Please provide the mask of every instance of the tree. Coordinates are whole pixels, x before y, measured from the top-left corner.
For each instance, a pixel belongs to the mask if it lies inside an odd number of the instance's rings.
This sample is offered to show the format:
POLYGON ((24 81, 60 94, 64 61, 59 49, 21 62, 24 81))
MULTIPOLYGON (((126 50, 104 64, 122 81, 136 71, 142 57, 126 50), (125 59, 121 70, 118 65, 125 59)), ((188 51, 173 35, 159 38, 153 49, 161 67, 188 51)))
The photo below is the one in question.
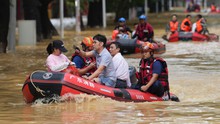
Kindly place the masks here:
POLYGON ((58 33, 52 24, 49 18, 48 14, 47 10, 48 12, 48 7, 49 3, 53 1, 54 0, 40 0, 41 5, 42 3, 40 10, 41 20, 42 24, 41 22, 43 38, 45 39, 52 38, 53 35, 58 35, 58 33))
POLYGON ((36 20, 37 30, 37 41, 39 41, 43 39, 52 38, 52 35, 58 35, 57 31, 51 23, 48 16, 48 4, 54 0, 23 0, 24 16, 25 19, 28 20, 36 20))
POLYGON ((89 3, 88 19, 88 26, 93 27, 98 26, 102 26, 102 22, 103 24, 102 19, 102 0, 90 0, 89 3))
POLYGON ((115 21, 119 21, 117 20, 121 17, 128 18, 128 12, 130 5, 130 4, 129 0, 117 0, 116 4, 115 7, 116 5, 115 10, 116 14, 115 19, 115 21))
POLYGON ((0 53, 6 53, 7 43, 8 43, 7 38, 9 27, 9 22, 10 8, 10 4, 9 0, 0 0, 0 18, 1 16, 0 23, 0 53))

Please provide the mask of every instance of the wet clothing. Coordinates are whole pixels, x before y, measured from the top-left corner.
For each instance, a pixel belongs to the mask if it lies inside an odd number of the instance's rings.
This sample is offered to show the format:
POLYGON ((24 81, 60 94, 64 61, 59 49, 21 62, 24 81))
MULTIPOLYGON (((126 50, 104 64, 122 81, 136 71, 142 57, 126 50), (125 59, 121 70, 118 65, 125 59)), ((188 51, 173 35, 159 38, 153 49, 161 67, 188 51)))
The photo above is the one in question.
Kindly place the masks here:
POLYGON ((159 76, 157 80, 152 84, 147 91, 160 97, 161 96, 163 95, 165 91, 169 91, 168 73, 167 65, 165 61, 163 59, 159 58, 155 58, 151 57, 152 58, 145 59, 141 59, 140 64, 140 69, 138 75, 139 82, 138 83, 135 88, 141 88, 141 86, 146 85, 151 79, 153 75, 154 74, 158 74, 159 76))
POLYGON ((187 18, 186 18, 182 21, 181 25, 180 29, 181 27, 181 31, 188 32, 190 32, 192 28, 192 24, 190 20, 187 18))
POLYGON ((147 23, 142 24, 138 24, 138 25, 135 32, 134 36, 131 38, 136 38, 137 36, 137 39, 143 41, 147 41, 152 42, 153 40, 154 32, 153 28, 150 24, 146 22, 147 23), (146 38, 147 38, 147 40, 143 40, 146 38))

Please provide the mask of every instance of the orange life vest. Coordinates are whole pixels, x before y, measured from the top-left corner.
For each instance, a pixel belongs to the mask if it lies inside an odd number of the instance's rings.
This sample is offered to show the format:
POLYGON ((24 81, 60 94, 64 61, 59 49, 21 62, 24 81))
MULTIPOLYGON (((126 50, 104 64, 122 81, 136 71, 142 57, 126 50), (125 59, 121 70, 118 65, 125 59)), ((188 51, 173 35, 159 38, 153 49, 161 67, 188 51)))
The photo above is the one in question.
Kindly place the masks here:
POLYGON ((71 65, 72 66, 69 66, 65 69, 60 72, 70 73, 74 75, 79 76, 80 75, 76 67, 75 67, 71 65))
POLYGON ((201 32, 203 29, 201 22, 202 22, 202 19, 201 19, 197 21, 196 24, 196 32, 201 33, 201 32))
POLYGON ((167 67, 166 60, 165 62, 162 58, 158 58, 158 57, 156 58, 152 58, 148 60, 150 61, 144 62, 143 58, 140 62, 140 69, 139 76, 141 77, 139 77, 142 84, 145 84, 149 82, 153 75, 153 63, 156 61, 160 61, 162 63, 163 69, 162 73, 159 75, 158 79, 161 83, 163 86, 165 90, 165 91, 169 91, 168 73, 168 69, 167 67))
POLYGON ((216 12, 216 6, 215 5, 211 5, 211 12, 216 12))
POLYGON ((186 32, 190 32, 191 30, 192 25, 191 21, 187 18, 186 18, 182 21, 181 26, 181 30, 186 32), (189 23, 189 26, 184 24, 187 22, 189 23))
POLYGON ((170 21, 169 25, 170 27, 170 31, 173 32, 178 31, 178 27, 179 23, 176 21, 177 22, 170 21))

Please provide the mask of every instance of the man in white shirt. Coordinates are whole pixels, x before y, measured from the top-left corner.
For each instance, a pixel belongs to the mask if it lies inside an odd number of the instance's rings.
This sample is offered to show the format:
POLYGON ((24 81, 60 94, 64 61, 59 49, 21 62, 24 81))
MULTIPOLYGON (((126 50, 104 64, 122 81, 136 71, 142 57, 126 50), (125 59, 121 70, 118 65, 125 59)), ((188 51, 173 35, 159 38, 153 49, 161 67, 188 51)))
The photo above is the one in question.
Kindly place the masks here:
POLYGON ((111 54, 113 58, 112 58, 115 69, 117 79, 115 88, 126 88, 131 86, 129 71, 129 67, 128 64, 122 55, 121 56, 120 49, 120 43, 118 42, 112 42, 110 45, 110 50, 109 48, 110 54, 111 54))

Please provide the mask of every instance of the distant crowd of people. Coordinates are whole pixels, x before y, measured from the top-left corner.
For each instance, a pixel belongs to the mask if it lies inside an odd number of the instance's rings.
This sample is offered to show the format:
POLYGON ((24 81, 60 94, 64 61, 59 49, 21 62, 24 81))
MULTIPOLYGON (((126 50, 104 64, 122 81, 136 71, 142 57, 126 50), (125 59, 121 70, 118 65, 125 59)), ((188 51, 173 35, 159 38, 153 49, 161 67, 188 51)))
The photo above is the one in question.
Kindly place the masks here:
POLYGON ((180 22, 178 20, 178 16, 175 14, 174 13, 171 17, 171 19, 169 23, 167 24, 166 29, 166 37, 167 35, 166 39, 169 39, 170 35, 175 33, 176 32, 196 32, 200 34, 208 34, 209 32, 207 28, 207 21, 202 15, 198 14, 196 17, 196 21, 197 22, 193 23, 191 21, 192 16, 190 15, 186 15, 186 17, 182 20, 184 21, 180 22))
MULTIPOLYGON (((201 2, 200 4, 196 2, 193 1, 195 0, 186 0, 186 4, 187 8, 186 6, 186 12, 200 12, 201 10, 201 2)), ((213 2, 214 3, 211 3, 207 10, 204 11, 207 12, 219 12, 220 11, 218 7, 219 6, 215 6, 217 5, 213 2)))

